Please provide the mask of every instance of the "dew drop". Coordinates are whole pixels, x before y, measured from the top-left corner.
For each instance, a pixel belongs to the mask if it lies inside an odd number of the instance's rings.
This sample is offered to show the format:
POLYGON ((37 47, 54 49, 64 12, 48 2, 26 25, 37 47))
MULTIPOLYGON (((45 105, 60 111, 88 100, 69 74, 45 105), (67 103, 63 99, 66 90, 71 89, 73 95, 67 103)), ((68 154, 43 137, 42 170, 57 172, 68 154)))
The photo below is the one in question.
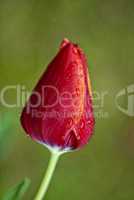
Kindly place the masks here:
POLYGON ((81 126, 79 127, 84 128, 85 122, 83 120, 81 123, 81 126))
POLYGON ((78 88, 76 88, 76 96, 79 96, 80 94, 80 89, 78 88))
POLYGON ((91 125, 90 124, 92 123, 90 119, 88 122, 87 120, 87 124, 91 125))
POLYGON ((74 130, 74 134, 75 134, 77 140, 80 140, 80 135, 76 132, 78 131, 74 130))
POLYGON ((78 64, 77 61, 73 61, 73 63, 72 61, 70 65, 73 70, 77 65, 78 64))
POLYGON ((68 122, 69 127, 73 125, 73 120, 74 119, 70 118, 69 117, 68 122))
POLYGON ((76 48, 73 48, 73 53, 75 54, 79 53, 78 52, 76 48))

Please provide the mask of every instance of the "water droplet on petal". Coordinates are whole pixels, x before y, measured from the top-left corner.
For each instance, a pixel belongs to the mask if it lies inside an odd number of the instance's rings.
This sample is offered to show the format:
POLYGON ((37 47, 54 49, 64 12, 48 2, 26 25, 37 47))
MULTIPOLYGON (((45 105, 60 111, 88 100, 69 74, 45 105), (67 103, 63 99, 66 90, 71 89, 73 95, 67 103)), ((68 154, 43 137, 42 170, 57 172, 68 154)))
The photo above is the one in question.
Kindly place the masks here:
POLYGON ((78 54, 77 48, 73 48, 73 52, 74 54, 78 54))
POLYGON ((91 120, 90 120, 86 122, 88 123, 87 124, 91 125, 89 124, 91 124, 91 120))
POLYGON ((70 118, 68 120, 68 125, 71 127, 73 124, 73 120, 74 119, 70 118))
POLYGON ((73 61, 70 65, 73 70, 77 65, 77 62, 75 61, 73 61))
POLYGON ((79 139, 80 141, 80 135, 76 132, 78 131, 74 130, 74 133, 78 141, 79 139))
POLYGON ((79 96, 80 94, 80 89, 78 88, 76 88, 76 96, 79 96))
POLYGON ((83 120, 81 123, 81 126, 79 127, 84 128, 85 122, 83 120))

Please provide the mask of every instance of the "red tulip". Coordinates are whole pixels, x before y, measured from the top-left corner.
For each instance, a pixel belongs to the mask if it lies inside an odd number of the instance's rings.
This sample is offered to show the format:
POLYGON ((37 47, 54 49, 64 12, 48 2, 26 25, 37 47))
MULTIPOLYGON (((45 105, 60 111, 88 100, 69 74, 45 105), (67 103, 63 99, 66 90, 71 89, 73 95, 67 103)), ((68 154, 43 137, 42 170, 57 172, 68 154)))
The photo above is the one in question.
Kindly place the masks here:
POLYGON ((21 118, 21 122, 23 127, 27 133, 32 139, 37 141, 47 146, 51 149, 57 149, 61 151, 67 151, 80 148, 86 144, 91 137, 94 127, 94 121, 92 103, 92 98, 91 87, 88 72, 87 64, 85 56, 82 50, 75 44, 66 39, 64 39, 61 45, 60 49, 58 53, 51 63, 49 64, 47 69, 44 73, 34 89, 22 113, 21 118))

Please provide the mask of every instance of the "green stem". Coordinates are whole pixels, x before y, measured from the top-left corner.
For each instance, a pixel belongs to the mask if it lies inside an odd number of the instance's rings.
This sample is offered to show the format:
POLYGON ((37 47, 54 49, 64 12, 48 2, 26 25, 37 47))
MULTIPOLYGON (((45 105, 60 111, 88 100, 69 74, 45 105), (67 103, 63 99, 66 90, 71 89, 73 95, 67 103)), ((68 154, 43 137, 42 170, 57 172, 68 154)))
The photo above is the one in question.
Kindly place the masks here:
POLYGON ((51 156, 48 166, 47 170, 43 179, 40 186, 38 191, 34 199, 35 200, 42 200, 46 193, 48 188, 53 174, 60 154, 56 152, 52 152, 51 155, 51 156))

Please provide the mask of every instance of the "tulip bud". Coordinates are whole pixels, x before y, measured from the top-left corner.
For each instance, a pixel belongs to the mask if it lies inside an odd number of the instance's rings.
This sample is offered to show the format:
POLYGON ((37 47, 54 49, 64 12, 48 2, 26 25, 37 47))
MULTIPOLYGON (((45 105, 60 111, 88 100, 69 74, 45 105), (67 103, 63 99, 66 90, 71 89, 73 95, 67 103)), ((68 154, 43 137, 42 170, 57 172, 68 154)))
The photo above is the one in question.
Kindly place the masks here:
POLYGON ((94 126, 94 122, 91 87, 89 77, 87 64, 85 56, 82 50, 75 44, 66 39, 64 39, 56 56, 48 66, 46 70, 37 84, 34 89, 22 113, 21 118, 21 122, 23 127, 28 135, 34 140, 45 145, 50 149, 56 149, 61 152, 65 151, 69 151, 80 148, 86 144, 87 144, 93 132, 94 126))

